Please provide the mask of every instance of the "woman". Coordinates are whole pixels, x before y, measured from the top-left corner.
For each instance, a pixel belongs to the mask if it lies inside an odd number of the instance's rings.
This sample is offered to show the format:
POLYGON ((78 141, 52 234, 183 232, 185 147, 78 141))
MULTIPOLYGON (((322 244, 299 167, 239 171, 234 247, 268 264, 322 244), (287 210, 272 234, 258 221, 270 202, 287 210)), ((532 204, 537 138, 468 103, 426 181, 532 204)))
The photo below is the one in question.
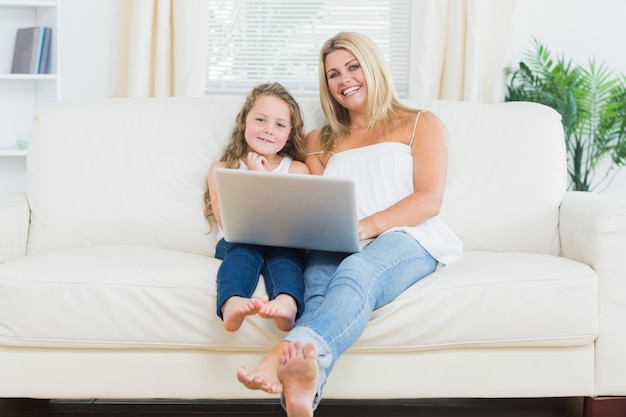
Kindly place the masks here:
POLYGON ((338 357, 356 341, 364 330, 373 311, 389 303, 409 287, 444 265, 458 260, 462 255, 462 243, 438 216, 442 204, 447 168, 447 150, 443 126, 434 114, 406 107, 398 100, 388 68, 377 46, 368 38, 358 33, 342 32, 324 43, 319 54, 320 98, 329 125, 307 134, 307 165, 313 174, 351 178, 355 181, 356 189, 360 240, 375 238, 361 252, 354 254, 323 252, 310 252, 305 269, 305 310, 285 339, 275 346, 252 371, 240 368, 237 377, 248 388, 283 393, 283 404, 289 417, 312 416, 321 398, 322 388, 338 357))

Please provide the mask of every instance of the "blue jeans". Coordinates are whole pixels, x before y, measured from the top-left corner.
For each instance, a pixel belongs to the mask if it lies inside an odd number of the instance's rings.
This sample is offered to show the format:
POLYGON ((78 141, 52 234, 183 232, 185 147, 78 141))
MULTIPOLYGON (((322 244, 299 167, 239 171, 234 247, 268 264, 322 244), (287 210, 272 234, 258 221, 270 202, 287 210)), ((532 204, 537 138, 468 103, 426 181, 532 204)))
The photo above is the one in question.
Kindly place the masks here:
POLYGON ((317 395, 314 404, 314 410, 321 399, 321 393, 327 378, 339 356, 355 343, 365 329, 373 311, 388 304, 409 287, 436 270, 438 262, 412 237, 402 232, 389 232, 378 237, 359 253, 352 254, 312 251, 308 256, 304 272, 305 286, 305 303, 306 309, 284 340, 292 342, 300 340, 305 344, 311 342, 317 346, 319 371, 317 395))
POLYGON ((305 251, 301 249, 296 249, 255 245, 230 243, 221 238, 215 249, 215 258, 222 260, 217 276, 217 315, 223 319, 221 310, 224 304, 230 297, 235 296, 249 298, 253 295, 261 273, 263 275, 267 293, 270 300, 281 294, 288 294, 295 300, 298 310, 296 318, 301 315, 304 307, 303 296, 304 292, 303 269, 305 251))

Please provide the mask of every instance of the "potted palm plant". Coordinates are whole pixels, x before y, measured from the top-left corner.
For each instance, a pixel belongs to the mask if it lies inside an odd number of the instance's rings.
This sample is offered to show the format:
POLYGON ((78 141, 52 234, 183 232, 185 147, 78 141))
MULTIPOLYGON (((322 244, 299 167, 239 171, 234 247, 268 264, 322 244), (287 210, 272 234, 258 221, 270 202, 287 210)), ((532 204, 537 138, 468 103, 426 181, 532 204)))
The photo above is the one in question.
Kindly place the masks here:
POLYGON ((552 107, 561 115, 564 131, 568 163, 569 188, 578 191, 600 191, 608 186, 621 167, 626 166, 626 76, 616 75, 603 63, 598 65, 594 59, 590 59, 587 67, 581 67, 562 57, 555 59, 545 45, 533 38, 534 46, 525 52, 518 68, 507 70, 507 84, 505 101, 529 101, 541 103, 552 107), (604 172, 596 172, 600 165, 604 168, 604 172))

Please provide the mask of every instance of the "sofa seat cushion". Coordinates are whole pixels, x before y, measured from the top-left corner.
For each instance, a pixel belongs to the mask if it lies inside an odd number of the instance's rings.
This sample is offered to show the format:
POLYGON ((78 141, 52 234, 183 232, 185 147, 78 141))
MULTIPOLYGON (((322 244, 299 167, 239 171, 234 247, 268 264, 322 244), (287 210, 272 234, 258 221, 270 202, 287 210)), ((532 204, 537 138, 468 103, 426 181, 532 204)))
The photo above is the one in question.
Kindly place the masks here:
MULTIPOLYGON (((264 351, 284 334, 276 329, 273 322, 256 317, 249 318, 238 332, 226 333, 215 313, 215 277, 220 261, 210 257, 150 247, 128 246, 102 246, 52 251, 22 257, 0 265, 0 345, 41 347, 207 349, 221 351, 264 351)), ((598 332, 596 296, 597 282, 595 273, 586 265, 555 256, 526 253, 468 252, 462 261, 448 266, 419 282, 389 305, 374 312, 371 323, 352 351, 406 351, 464 346, 566 346, 592 343, 598 332)), ((265 292, 261 279, 255 295, 265 292)))
POLYGON ((374 312, 372 319, 363 337, 352 349, 410 350, 461 347, 574 346, 593 343, 599 332, 597 275, 589 266, 566 258, 534 253, 492 252, 474 251, 465 253, 463 259, 442 269, 417 283, 402 294, 392 303, 374 312))

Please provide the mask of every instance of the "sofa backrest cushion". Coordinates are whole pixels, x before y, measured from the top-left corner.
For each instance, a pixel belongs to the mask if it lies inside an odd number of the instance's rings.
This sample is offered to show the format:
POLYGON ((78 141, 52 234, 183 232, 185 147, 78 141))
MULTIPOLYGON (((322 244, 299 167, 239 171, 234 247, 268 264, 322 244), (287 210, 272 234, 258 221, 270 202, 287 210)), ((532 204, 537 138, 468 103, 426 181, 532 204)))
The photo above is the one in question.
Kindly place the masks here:
POLYGON ((219 157, 234 124, 234 116, 239 110, 242 100, 210 100, 202 98, 121 98, 83 103, 57 103, 38 109, 35 119, 27 164, 28 197, 31 208, 31 224, 28 246, 29 253, 61 248, 104 245, 154 246, 201 254, 212 254, 215 244, 215 232, 209 233, 209 224, 204 220, 202 196, 206 186, 206 175, 212 160, 219 157))
MULTIPOLYGON (((213 98, 121 98, 82 103, 61 102, 42 107, 37 112, 28 154, 28 195, 31 212, 28 252, 32 253, 62 248, 101 245, 154 246, 211 256, 214 251, 216 236, 203 217, 202 196, 205 190, 207 169, 221 154, 234 124, 234 119, 243 102, 243 97, 213 98)), ((407 104, 431 110, 440 116, 449 131, 449 171, 442 217, 462 239, 467 250, 525 251, 558 254, 558 209, 566 184, 563 138, 559 115, 549 108, 531 103, 478 104, 443 101, 425 103, 406 99, 407 104)), ((299 99, 304 114, 307 131, 323 125, 324 118, 316 98, 299 99)))
POLYGON ((567 187, 567 168, 561 116, 553 109, 536 103, 516 102, 489 104, 439 101, 422 105, 417 102, 409 102, 412 106, 428 108, 439 116, 449 132, 449 154, 447 183, 441 215, 463 241, 465 250, 508 251, 543 253, 554 255, 560 254, 558 223, 559 206, 567 187))

